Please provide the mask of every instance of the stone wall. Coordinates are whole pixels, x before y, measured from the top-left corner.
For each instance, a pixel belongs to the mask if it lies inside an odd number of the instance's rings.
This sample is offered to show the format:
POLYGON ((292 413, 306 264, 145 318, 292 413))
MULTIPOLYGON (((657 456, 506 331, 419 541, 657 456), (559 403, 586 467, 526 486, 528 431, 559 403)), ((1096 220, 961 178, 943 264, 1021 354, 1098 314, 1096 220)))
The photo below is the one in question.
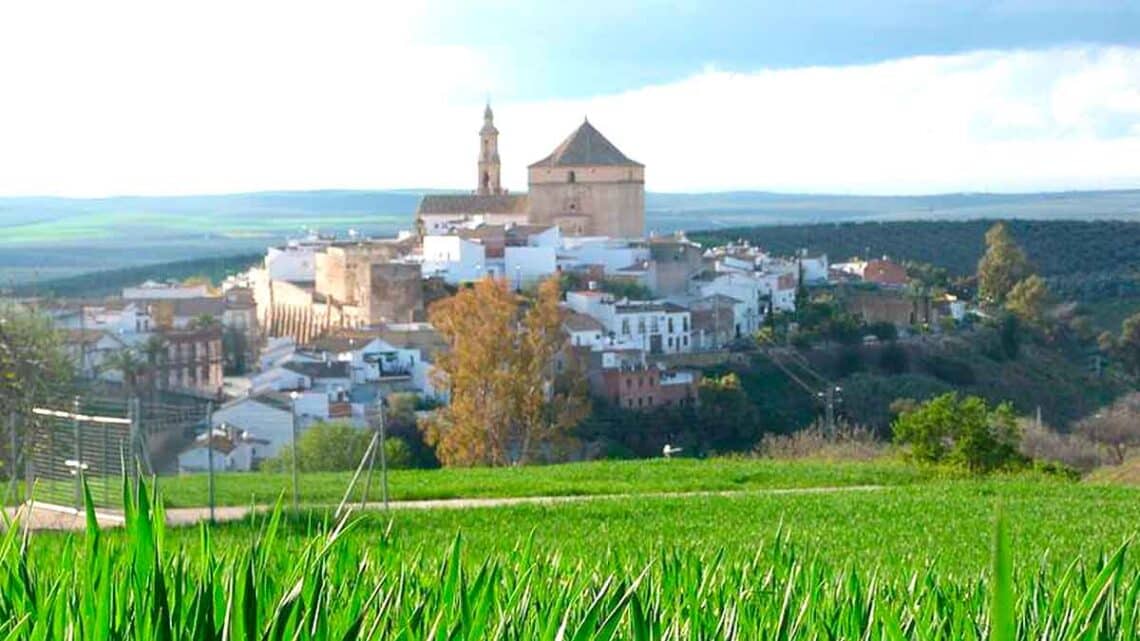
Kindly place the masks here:
POLYGON ((372 263, 359 265, 357 277, 357 300, 367 315, 367 324, 412 322, 422 320, 424 316, 423 282, 420 265, 403 263, 372 263))

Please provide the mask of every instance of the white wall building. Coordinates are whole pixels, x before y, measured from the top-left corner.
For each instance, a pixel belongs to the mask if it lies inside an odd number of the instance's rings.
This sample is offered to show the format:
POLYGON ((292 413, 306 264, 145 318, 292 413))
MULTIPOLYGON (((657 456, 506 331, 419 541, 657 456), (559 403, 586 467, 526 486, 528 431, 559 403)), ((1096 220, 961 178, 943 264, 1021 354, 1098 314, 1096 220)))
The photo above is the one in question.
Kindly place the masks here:
POLYGON ((211 418, 212 428, 237 430, 245 433, 250 440, 262 441, 261 445, 255 445, 253 455, 258 459, 270 458, 276 455, 281 446, 291 442, 293 425, 288 400, 268 397, 253 397, 239 399, 226 404, 214 411, 211 418))
POLYGON ((122 298, 128 300, 167 300, 204 297, 209 296, 208 286, 204 285, 186 285, 166 283, 160 283, 153 281, 147 281, 135 287, 127 287, 122 290, 122 298))
POLYGON ((316 237, 309 237, 303 240, 290 240, 284 247, 270 247, 267 252, 264 265, 269 280, 279 280, 293 282, 304 282, 315 281, 316 275, 316 254, 331 244, 332 240, 316 237))
POLYGON ((650 259, 650 249, 643 245, 633 244, 628 241, 613 239, 606 237, 568 237, 563 239, 559 255, 559 263, 565 270, 590 265, 598 265, 608 274, 637 263, 650 259))
POLYGON ((612 334, 614 341, 624 344, 634 345, 650 354, 691 352, 691 316, 688 309, 672 303, 660 301, 615 301, 611 295, 593 291, 567 293, 567 306, 575 312, 593 317, 605 328, 605 339, 612 334))
POLYGON ((423 253, 422 272, 424 277, 440 276, 446 282, 453 285, 477 280, 483 277, 488 268, 485 247, 480 243, 469 240, 456 235, 428 235, 423 238, 423 253))
POLYGON ((557 272, 556 248, 552 246, 507 246, 504 250, 504 270, 503 275, 511 286, 518 288, 532 284, 545 279, 557 272))

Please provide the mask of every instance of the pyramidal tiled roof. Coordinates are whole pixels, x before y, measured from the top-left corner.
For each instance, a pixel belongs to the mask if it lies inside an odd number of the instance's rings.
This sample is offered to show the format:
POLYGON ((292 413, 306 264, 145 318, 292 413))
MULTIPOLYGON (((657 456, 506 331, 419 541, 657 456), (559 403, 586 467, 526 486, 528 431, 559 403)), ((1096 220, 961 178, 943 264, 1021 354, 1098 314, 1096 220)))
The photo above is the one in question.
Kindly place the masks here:
POLYGON ((627 157, 586 120, 548 156, 529 166, 534 167, 546 166, 553 167, 563 166, 622 165, 643 166, 627 157))

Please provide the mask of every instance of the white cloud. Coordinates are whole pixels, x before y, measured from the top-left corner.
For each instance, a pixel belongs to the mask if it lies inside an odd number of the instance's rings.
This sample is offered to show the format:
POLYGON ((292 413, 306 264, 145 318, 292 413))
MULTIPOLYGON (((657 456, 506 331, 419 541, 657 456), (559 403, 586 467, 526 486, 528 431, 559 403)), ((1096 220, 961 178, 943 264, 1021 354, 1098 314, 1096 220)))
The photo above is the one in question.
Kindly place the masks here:
MULTIPOLYGON (((202 193, 261 189, 455 187, 472 186, 483 96, 499 88, 500 77, 478 51, 418 43, 417 28, 430 17, 408 3, 219 3, 163 4, 148 2, 10 3, 0 10, 0 194, 202 193)), ((586 115, 630 156, 646 164, 649 189, 668 191, 729 189, 869 193, 1039 190, 1140 186, 1140 48, 1079 47, 1037 51, 995 51, 897 60, 873 65, 732 73, 708 69, 684 81, 582 100, 495 104, 506 180, 515 189, 525 188, 525 164, 544 156, 586 115)))
POLYGON ((519 108, 522 141, 507 143, 517 126, 509 120, 502 121, 504 155, 511 160, 516 147, 528 159, 538 158, 583 112, 628 154, 647 164, 649 189, 669 191, 736 189, 821 192, 878 193, 1047 190, 1140 187, 1140 49, 1084 47, 1033 51, 988 51, 949 56, 909 58, 872 65, 768 71, 746 74, 708 71, 684 81, 581 102, 529 105, 519 108), (530 142, 552 124, 556 133, 538 146, 530 142))

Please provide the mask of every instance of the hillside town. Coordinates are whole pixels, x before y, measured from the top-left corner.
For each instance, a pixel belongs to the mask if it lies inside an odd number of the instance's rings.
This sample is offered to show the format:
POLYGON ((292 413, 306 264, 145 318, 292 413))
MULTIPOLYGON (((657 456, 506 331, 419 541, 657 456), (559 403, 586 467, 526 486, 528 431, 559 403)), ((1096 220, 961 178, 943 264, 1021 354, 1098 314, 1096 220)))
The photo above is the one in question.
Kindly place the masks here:
POLYGON ((294 422, 344 421, 364 428, 381 400, 395 393, 411 393, 428 405, 448 403, 448 391, 433 374, 433 364, 447 344, 428 320, 432 304, 483 278, 500 279, 516 292, 533 291, 544 279, 557 278, 563 287, 563 345, 558 367, 570 362, 584 373, 592 398, 631 411, 695 404, 702 366, 728 355, 740 341, 749 341, 778 314, 791 315, 807 291, 828 287, 863 322, 938 329, 941 318, 962 319, 966 305, 949 295, 914 295, 905 268, 886 257, 835 262, 806 250, 780 257, 745 241, 705 248, 682 234, 646 234, 644 166, 628 157, 586 120, 548 155, 527 167, 529 192, 512 194, 502 186, 497 127, 489 104, 479 134, 476 188, 467 194, 424 196, 409 229, 393 237, 336 236, 314 232, 268 248, 261 265, 220 282, 143 282, 107 299, 36 301, 63 334, 80 376, 133 393, 150 390, 213 401, 210 433, 187 444, 176 459, 180 472, 204 469, 204 439, 225 441, 219 466, 228 470, 252 470, 290 441, 294 422))

